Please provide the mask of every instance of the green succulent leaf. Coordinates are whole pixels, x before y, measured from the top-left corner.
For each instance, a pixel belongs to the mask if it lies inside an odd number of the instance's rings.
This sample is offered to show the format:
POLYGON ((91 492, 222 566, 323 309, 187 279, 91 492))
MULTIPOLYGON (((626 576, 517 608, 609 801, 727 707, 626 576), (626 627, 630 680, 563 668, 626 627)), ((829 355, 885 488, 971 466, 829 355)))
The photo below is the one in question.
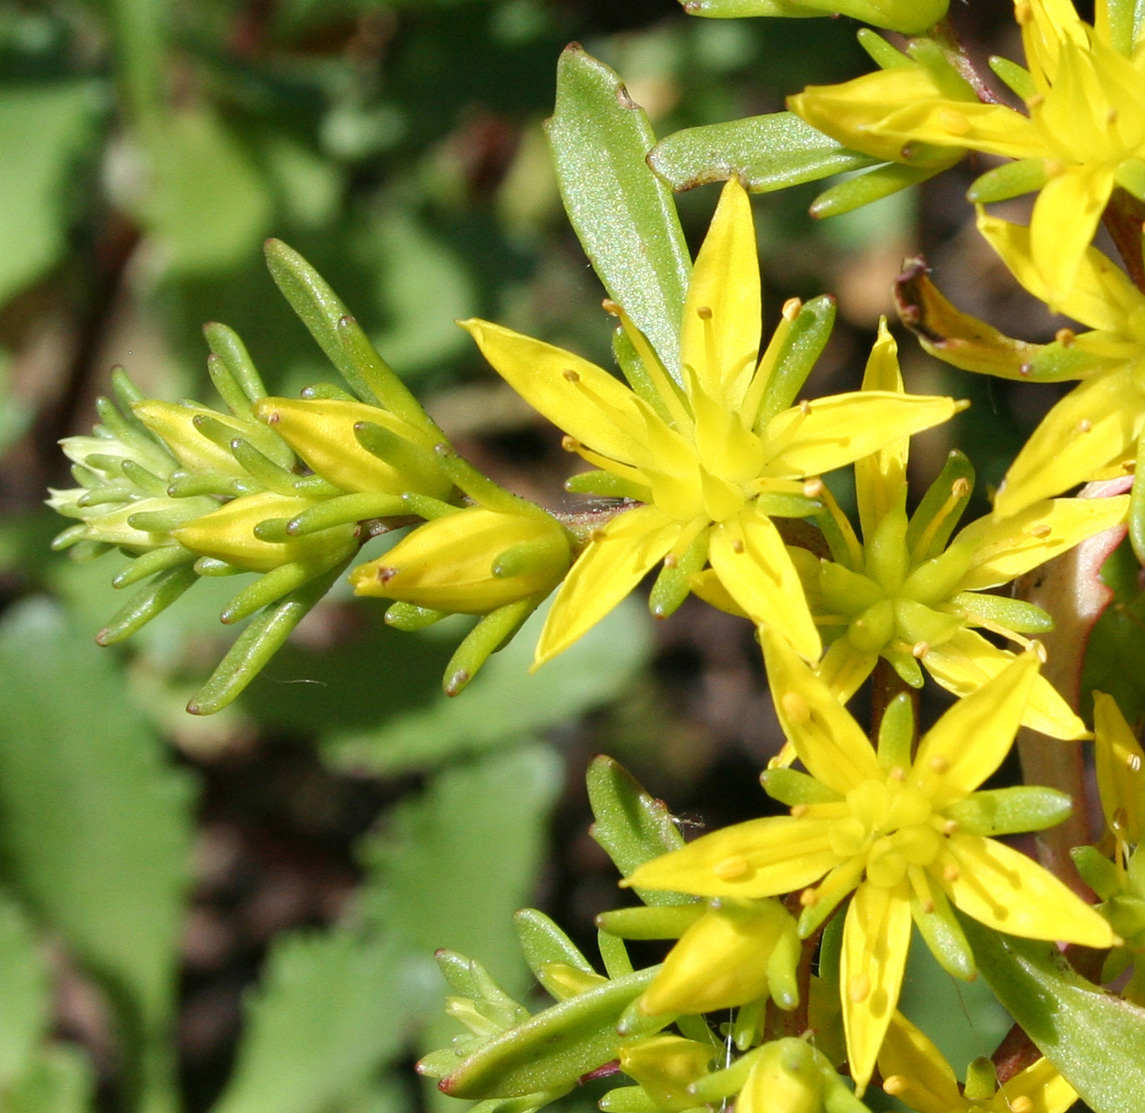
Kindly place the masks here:
POLYGON ((1070 966, 1052 944, 1004 936, 963 915, 959 917, 979 968, 1003 1005, 1091 1108, 1108 1112, 1136 1110, 1145 1080, 1145 1011, 1081 978, 1070 966))
POLYGON ((737 176, 749 191, 763 193, 874 165, 878 160, 845 148, 789 111, 685 129, 661 140, 648 155, 649 166, 674 190, 679 191, 737 176))
POLYGON ((558 65, 556 107, 547 129, 562 195, 572 225, 610 297, 622 305, 637 328, 646 336, 667 369, 679 377, 679 336, 691 263, 670 190, 650 171, 645 158, 656 141, 644 111, 631 100, 617 73, 573 43, 562 54, 558 65))

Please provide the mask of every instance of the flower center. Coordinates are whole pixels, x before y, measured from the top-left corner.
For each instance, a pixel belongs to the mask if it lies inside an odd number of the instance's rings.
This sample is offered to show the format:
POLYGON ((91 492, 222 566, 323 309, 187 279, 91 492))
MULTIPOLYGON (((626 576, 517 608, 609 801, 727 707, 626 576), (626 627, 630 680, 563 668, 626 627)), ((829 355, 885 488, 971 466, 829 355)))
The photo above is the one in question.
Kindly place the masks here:
POLYGON ((893 779, 886 781, 870 780, 863 782, 847 794, 846 801, 849 814, 834 826, 830 834, 831 850, 842 859, 865 857, 867 880, 878 887, 892 887, 902 880, 909 865, 928 866, 940 852, 942 839, 934 822, 930 800, 920 790, 893 779))

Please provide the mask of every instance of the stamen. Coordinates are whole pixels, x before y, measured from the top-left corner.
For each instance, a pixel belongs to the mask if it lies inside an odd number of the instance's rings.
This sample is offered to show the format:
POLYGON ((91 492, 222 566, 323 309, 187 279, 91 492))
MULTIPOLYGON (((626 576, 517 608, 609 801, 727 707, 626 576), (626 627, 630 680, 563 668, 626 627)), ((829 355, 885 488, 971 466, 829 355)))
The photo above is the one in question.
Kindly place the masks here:
POLYGON ((781 312, 782 317, 789 322, 793 321, 801 310, 803 304, 800 298, 793 297, 784 302, 781 312))
POLYGON ((906 777, 906 771, 900 766, 896 766, 888 773, 888 779, 900 783, 905 781, 906 777))
POLYGON ((1118 117, 1118 109, 1115 107, 1110 107, 1106 115, 1106 123, 1111 127, 1117 123, 1118 117))
POLYGON ((927 762, 929 769, 937 775, 942 775, 949 771, 950 765, 949 759, 941 754, 935 754, 927 762))
POLYGON ((956 820, 948 818, 943 822, 941 830, 943 834, 950 836, 956 833, 960 827, 956 820))
POLYGON ((1031 529, 1030 534, 1034 537, 1042 539, 1050 535, 1052 531, 1052 527, 1048 524, 1043 523, 1031 529))
POLYGON ((713 315, 711 308, 706 306, 699 306, 696 311, 697 315, 701 320, 710 321, 713 315))
POLYGON ((801 892, 799 900, 802 907, 812 907, 818 903, 819 899, 819 894, 816 889, 808 888, 801 892))
POLYGON ((562 370, 562 377, 571 383, 576 383, 580 381, 580 375, 576 370, 569 368, 562 370))
POLYGON ((811 412, 811 404, 808 400, 804 399, 799 402, 799 408, 802 415, 807 417, 811 412))
POLYGON ((619 317, 622 311, 618 303, 608 298, 602 299, 602 308, 611 315, 619 317))
POLYGON ((896 1074, 883 1079, 882 1085, 883 1091, 892 1096, 896 1096, 905 1092, 909 1087, 909 1081, 905 1076, 896 1074))
POLYGON ((960 477, 951 483, 950 495, 921 533, 911 552, 912 561, 917 563, 930 546, 938 532, 949 517, 959 509, 961 502, 971 493, 971 485, 965 477, 960 477))
POLYGON ((678 557, 672 553, 668 553, 663 560, 663 566, 668 569, 673 569, 677 567, 679 562, 678 557))
POLYGON ((589 535, 590 541, 598 543, 606 539, 607 534, 603 528, 597 527, 592 530, 589 535))
POLYGON ((1032 1098, 1024 1094, 1014 1098, 1010 1104, 1011 1113, 1033 1113, 1035 1107, 1032 1098))
POLYGON ((572 453, 576 453, 581 446, 579 441, 570 435, 565 434, 561 440, 561 447, 566 451, 572 453))
POLYGON ((803 493, 805 497, 812 499, 817 498, 822 492, 824 488, 824 482, 819 478, 815 478, 805 481, 803 487, 803 493))
POLYGON ((1078 430, 1083 433, 1089 433, 1092 429, 1092 424, 1090 420, 1086 419, 1082 419, 1078 424, 1078 430))
POLYGON ((912 656, 919 660, 923 660, 930 651, 930 644, 924 640, 920 640, 911 647, 911 652, 912 656))
POLYGON ((742 539, 737 538, 732 541, 731 547, 734 553, 741 556, 745 551, 745 545, 742 539))
POLYGON ((1055 340, 1060 343, 1063 347, 1068 348, 1072 346, 1076 339, 1076 335, 1074 331, 1068 328, 1063 327, 1056 332, 1055 336, 1055 340))
POLYGON ((1126 756, 1126 765, 1130 772, 1137 773, 1141 770, 1142 762, 1140 755, 1134 754, 1130 754, 1126 756))
POLYGON ((965 135, 972 129, 969 119, 962 113, 950 108, 941 108, 937 114, 937 120, 941 127, 950 133, 957 136, 965 135))
POLYGON ((952 883, 958 880, 961 875, 960 869, 956 865, 950 864, 943 869, 943 877, 948 883, 952 883))
POLYGON ((803 803, 792 806, 790 809, 790 815, 795 818, 799 818, 806 814, 809 809, 809 805, 803 803))

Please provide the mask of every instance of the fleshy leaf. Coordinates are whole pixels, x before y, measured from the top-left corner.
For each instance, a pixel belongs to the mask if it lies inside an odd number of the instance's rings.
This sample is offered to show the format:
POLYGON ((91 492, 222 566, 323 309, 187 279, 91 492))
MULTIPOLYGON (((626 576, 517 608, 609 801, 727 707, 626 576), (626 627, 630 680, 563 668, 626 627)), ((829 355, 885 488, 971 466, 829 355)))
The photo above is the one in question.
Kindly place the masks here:
POLYGON ((1003 1005, 1089 1106, 1101 1110, 1135 1110, 1145 1085, 1145 1011, 1089 983, 1072 970, 1054 946, 1001 935, 966 917, 960 917, 980 970, 1003 1005))
POLYGON ((670 190, 651 172, 644 159, 656 141, 642 109, 632 101, 616 73, 574 43, 562 53, 558 66, 556 107, 547 129, 566 210, 590 261, 612 299, 622 305, 637 329, 646 336, 667 369, 679 374, 679 332, 691 263, 670 190))
POLYGON ((738 177, 750 192, 767 192, 872 165, 878 160, 847 149, 788 111, 687 129, 668 136, 653 148, 647 159, 653 170, 677 192, 707 183, 738 177))

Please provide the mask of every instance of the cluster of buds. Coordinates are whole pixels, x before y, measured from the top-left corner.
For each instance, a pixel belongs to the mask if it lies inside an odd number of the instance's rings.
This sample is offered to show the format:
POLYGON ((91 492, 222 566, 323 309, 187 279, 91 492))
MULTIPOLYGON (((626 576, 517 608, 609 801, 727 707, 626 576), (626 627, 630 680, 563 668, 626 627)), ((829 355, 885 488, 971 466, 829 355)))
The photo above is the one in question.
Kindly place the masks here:
POLYGON ((63 441, 78 487, 52 491, 49 505, 75 522, 53 544, 85 560, 117 548, 132 559, 113 580, 116 588, 144 584, 97 636, 106 645, 125 640, 204 576, 259 574, 227 603, 219 617, 225 625, 251 619, 215 672, 188 704, 192 713, 213 713, 235 698, 339 577, 371 535, 426 520, 388 556, 357 568, 352 579, 360 593, 398 599, 386 617, 393 626, 415 630, 454 612, 483 615, 447 670, 447 691, 458 692, 543 599, 570 566, 572 537, 554 517, 494 485, 459 458, 435 423, 382 359, 334 293, 303 259, 284 244, 271 240, 266 254, 274 279, 351 389, 324 382, 307 388, 299 399, 270 397, 241 339, 223 324, 207 325, 208 370, 227 411, 146 399, 121 369, 112 374, 112 398, 100 398, 95 433, 63 441))

